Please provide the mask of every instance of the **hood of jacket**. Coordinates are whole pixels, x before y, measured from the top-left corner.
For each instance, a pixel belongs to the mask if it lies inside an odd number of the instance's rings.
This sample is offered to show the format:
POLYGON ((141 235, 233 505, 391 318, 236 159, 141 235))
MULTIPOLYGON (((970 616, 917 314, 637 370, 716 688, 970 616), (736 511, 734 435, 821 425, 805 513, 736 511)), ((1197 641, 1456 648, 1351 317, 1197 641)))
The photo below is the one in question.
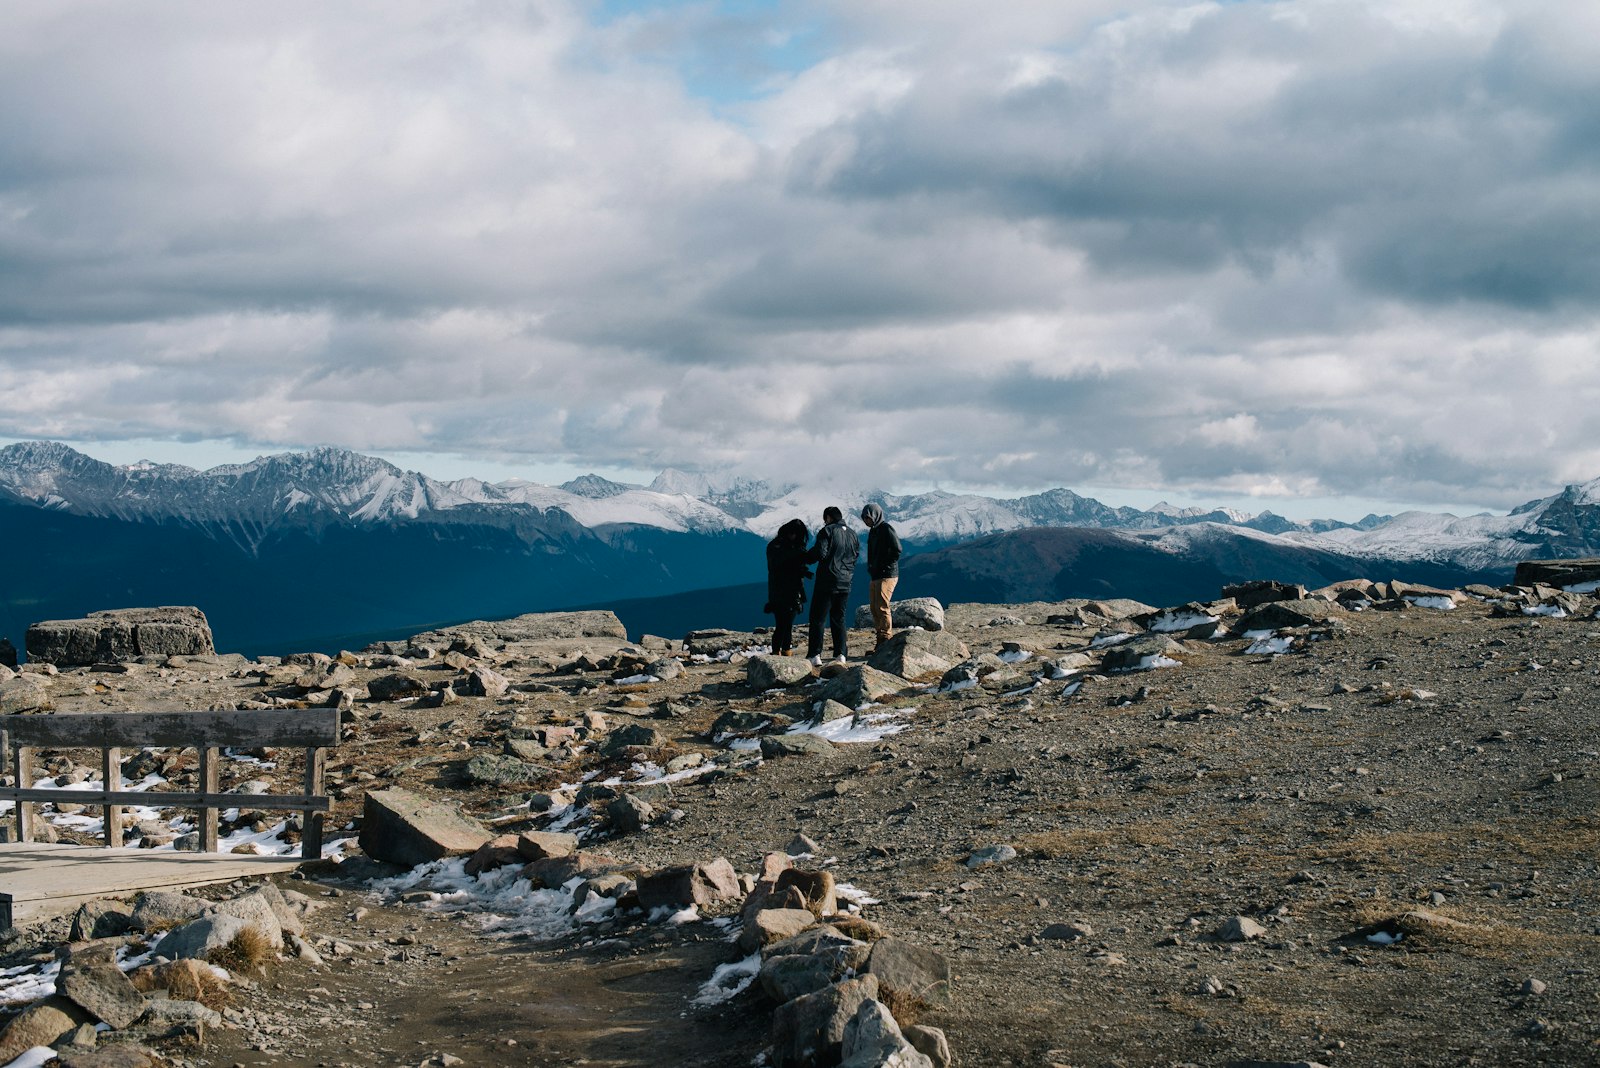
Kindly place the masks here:
POLYGON ((860 514, 862 521, 869 527, 874 527, 884 519, 883 509, 877 503, 868 503, 863 508, 860 514))

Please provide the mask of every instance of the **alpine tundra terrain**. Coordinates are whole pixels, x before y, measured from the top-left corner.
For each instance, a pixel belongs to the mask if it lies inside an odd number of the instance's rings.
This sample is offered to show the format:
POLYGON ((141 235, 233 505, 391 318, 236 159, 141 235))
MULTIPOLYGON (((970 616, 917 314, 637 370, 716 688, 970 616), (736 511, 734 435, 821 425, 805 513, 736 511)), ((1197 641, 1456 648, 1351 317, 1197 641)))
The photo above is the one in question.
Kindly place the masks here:
MULTIPOLYGON (((1523 566, 1516 586, 1448 590, 1361 579, 1314 591, 1259 582, 1210 602, 1161 607, 1121 600, 897 606, 901 633, 869 659, 822 667, 765 655, 763 634, 717 631, 629 642, 605 612, 480 622, 353 652, 256 658, 145 650, 116 617, 35 627, 21 676, 0 682, 7 711, 53 714, 135 709, 344 708, 345 741, 329 754, 328 858, 276 883, 98 904, 10 935, 1 983, 17 1017, 0 1038, 0 1057, 55 1044, 62 1064, 297 1065, 491 1064, 694 1065, 1532 1065, 1600 1062, 1600 628, 1596 562, 1523 566), (101 628, 94 658, 74 667, 65 635, 101 628)), ((242 802, 224 821, 224 848, 291 850, 298 830, 248 810, 251 791, 298 792, 302 768, 291 753, 236 753, 223 774, 242 802)), ((122 773, 153 791, 196 788, 193 751, 137 752, 122 773)), ((39 780, 68 786, 94 779, 95 753, 41 753, 39 780)), ((186 815, 152 808, 130 814, 129 836, 169 849, 186 815)), ((60 838, 92 841, 99 810, 40 806, 60 838)))

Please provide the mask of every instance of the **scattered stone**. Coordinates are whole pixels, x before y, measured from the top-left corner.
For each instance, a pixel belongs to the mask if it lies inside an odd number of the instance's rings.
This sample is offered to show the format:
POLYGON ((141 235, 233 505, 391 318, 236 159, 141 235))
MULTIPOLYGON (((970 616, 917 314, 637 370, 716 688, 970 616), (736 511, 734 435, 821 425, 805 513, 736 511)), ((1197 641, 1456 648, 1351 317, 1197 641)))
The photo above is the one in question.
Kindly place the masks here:
POLYGON ((1016 859, 1018 852, 1013 846, 1006 844, 996 844, 974 850, 963 863, 970 869, 975 870, 985 867, 1002 865, 1016 859))
POLYGON ((785 941, 816 925, 818 921, 815 915, 807 909, 787 908, 766 908, 756 912, 747 919, 739 941, 740 948, 747 953, 766 946, 785 941))
POLYGON ((367 689, 372 701, 394 701, 406 698, 420 697, 429 690, 425 681, 418 676, 402 672, 379 675, 368 682, 367 689))
POLYGON ((1073 942, 1093 937, 1095 933, 1094 927, 1085 922, 1061 922, 1049 925, 1040 932, 1038 937, 1042 939, 1073 942))
POLYGON ((763 757, 769 759, 797 756, 832 757, 836 748, 832 742, 815 734, 805 733, 791 734, 765 735, 760 740, 760 750, 763 757))
POLYGON ((607 804, 605 811, 607 819, 615 831, 625 834, 635 833, 645 828, 654 820, 656 813, 652 805, 632 794, 623 794, 607 804))
POLYGON ((1215 940, 1223 942, 1244 942, 1258 939, 1266 935, 1266 929, 1253 919, 1243 916, 1235 916, 1229 918, 1212 933, 1215 940))
POLYGON ((542 765, 528 763, 514 756, 503 754, 483 754, 473 757, 465 764, 464 774, 470 782, 492 786, 510 786, 535 783, 554 777, 556 773, 551 769, 542 765))

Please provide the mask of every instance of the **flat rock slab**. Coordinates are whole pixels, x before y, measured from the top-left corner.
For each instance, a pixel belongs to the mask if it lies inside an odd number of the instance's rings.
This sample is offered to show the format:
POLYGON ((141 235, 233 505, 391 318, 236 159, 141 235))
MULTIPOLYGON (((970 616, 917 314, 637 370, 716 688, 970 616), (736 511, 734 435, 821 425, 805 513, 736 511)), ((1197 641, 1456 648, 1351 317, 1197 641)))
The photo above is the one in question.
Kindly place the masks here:
POLYGON ((81 619, 42 621, 29 626, 26 635, 26 647, 30 661, 45 661, 64 667, 133 660, 141 656, 215 655, 212 632, 202 611, 189 605, 99 611, 81 619))
POLYGON ((300 856, 270 857, 249 855, 160 852, 137 848, 113 849, 65 844, 14 843, 0 845, 0 911, 9 897, 12 923, 19 924, 71 913, 84 903, 103 898, 130 896, 140 890, 170 890, 227 882, 245 876, 263 876, 297 867, 302 862, 300 856))

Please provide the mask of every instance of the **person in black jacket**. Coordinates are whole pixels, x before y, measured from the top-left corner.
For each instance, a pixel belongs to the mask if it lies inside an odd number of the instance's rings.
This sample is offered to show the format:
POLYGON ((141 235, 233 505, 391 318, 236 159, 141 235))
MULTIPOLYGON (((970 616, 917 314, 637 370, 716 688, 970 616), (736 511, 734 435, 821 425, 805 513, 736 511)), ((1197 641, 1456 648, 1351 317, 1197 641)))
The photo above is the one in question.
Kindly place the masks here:
POLYGON ((867 563, 870 582, 870 607, 876 634, 876 645, 880 646, 893 636, 891 601, 898 579, 898 562, 902 554, 902 545, 892 525, 885 521, 882 508, 877 503, 867 503, 862 510, 861 518, 868 528, 867 563))
POLYGON ((843 521, 842 510, 831 505, 823 512, 824 526, 818 533, 814 544, 807 554, 808 561, 817 563, 817 568, 809 619, 808 658, 815 666, 822 664, 822 620, 826 614, 831 631, 834 660, 842 662, 848 655, 844 616, 860 548, 858 536, 843 521))
POLYGON ((792 623, 805 601, 804 579, 812 576, 806 565, 809 532, 804 522, 797 518, 784 524, 766 547, 768 578, 768 601, 763 610, 776 616, 771 651, 776 655, 788 656, 793 652, 792 623))

